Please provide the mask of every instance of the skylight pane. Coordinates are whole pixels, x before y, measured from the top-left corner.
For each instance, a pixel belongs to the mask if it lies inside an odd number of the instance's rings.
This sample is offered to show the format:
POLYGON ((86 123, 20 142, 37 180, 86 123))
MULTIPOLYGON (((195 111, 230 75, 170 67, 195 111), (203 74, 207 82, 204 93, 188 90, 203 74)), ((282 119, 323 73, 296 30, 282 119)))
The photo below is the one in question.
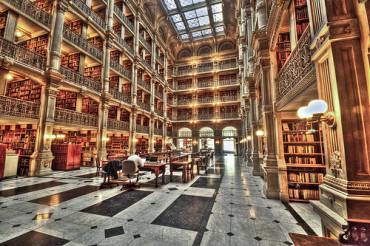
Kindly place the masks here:
POLYGON ((193 32, 192 34, 193 38, 201 37, 202 35, 201 31, 196 31, 198 32, 193 32))
POLYGON ((171 16, 173 21, 176 23, 177 22, 182 21, 181 16, 178 14, 173 15, 171 16))
POLYGON ((193 0, 193 4, 195 4, 205 2, 205 0, 193 0))
POLYGON ((202 30, 202 34, 204 35, 208 35, 212 33, 212 30, 210 29, 204 29, 206 30, 202 30))
POLYGON ((198 17, 199 17, 203 16, 208 15, 207 7, 202 7, 204 8, 200 8, 195 10, 198 17))
POLYGON ((195 11, 191 10, 193 11, 189 11, 184 13, 187 20, 196 18, 196 14, 195 11))
POLYGON ((176 27, 178 31, 180 31, 185 30, 185 26, 183 22, 178 22, 177 24, 176 22, 176 27))
POLYGON ((180 0, 180 3, 182 7, 187 6, 193 4, 193 1, 191 0, 180 0))
POLYGON ((168 10, 173 10, 177 8, 174 0, 164 0, 166 7, 168 10))
POLYGON ((215 13, 213 14, 217 13, 222 12, 222 3, 218 3, 220 4, 216 4, 212 5, 212 13, 215 13))
POLYGON ((206 16, 198 18, 199 22, 199 25, 202 26, 210 24, 210 21, 208 16, 206 16))
POLYGON ((189 35, 187 34, 182 34, 181 36, 181 40, 182 39, 184 40, 189 39, 189 35))
POLYGON ((199 27, 199 23, 198 19, 190 19, 192 20, 188 20, 188 24, 190 28, 192 28, 199 27))
POLYGON ((213 15, 213 19, 215 22, 219 22, 223 21, 223 16, 222 12, 220 13, 218 13, 213 15))
POLYGON ((219 26, 215 28, 215 30, 217 33, 224 32, 224 27, 223 26, 219 26))

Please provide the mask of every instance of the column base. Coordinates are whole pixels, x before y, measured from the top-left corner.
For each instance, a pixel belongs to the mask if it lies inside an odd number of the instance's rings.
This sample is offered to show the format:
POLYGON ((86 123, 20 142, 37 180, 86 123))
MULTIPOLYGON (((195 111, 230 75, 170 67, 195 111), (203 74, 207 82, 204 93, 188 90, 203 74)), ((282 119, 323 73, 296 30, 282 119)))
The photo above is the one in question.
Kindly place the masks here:
POLYGON ((277 159, 276 158, 267 156, 263 161, 263 173, 265 182, 264 184, 263 191, 266 197, 266 198, 273 199, 280 199, 280 195, 279 178, 278 172, 277 159))
POLYGON ((51 165, 52 167, 52 160, 55 158, 50 150, 47 151, 38 152, 34 152, 31 156, 29 168, 29 176, 43 176, 51 174, 52 172, 51 165))
POLYGON ((250 159, 253 167, 253 171, 252 172, 253 176, 261 176, 263 174, 261 168, 259 157, 259 155, 257 154, 252 154, 250 159))

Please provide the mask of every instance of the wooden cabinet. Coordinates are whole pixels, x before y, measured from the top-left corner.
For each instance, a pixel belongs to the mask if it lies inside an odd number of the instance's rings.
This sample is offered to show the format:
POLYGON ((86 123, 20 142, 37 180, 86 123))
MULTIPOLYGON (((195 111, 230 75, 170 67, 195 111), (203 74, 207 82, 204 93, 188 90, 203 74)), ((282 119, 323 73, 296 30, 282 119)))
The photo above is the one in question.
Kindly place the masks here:
POLYGON ((51 148, 52 152, 54 156, 54 159, 52 163, 52 169, 55 170, 69 170, 78 169, 80 168, 81 160, 81 154, 82 146, 79 144, 74 144, 68 143, 70 144, 53 144, 51 148))

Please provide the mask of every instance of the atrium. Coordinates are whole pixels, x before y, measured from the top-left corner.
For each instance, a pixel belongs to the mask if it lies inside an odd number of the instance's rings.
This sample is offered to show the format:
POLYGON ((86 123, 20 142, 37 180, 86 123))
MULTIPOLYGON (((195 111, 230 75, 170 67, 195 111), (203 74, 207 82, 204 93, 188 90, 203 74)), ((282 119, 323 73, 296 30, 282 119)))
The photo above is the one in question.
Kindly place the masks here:
POLYGON ((370 245, 370 0, 0 0, 0 245, 117 245, 200 246, 370 245))

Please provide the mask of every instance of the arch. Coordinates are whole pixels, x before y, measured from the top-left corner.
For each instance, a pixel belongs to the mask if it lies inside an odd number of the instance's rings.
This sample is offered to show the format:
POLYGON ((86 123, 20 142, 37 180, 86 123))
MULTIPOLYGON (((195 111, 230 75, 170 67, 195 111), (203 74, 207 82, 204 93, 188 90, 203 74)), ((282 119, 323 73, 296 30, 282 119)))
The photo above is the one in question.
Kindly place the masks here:
POLYGON ((212 128, 208 127, 202 127, 199 132, 199 137, 214 137, 214 130, 212 128))
POLYGON ((233 42, 229 41, 225 41, 221 43, 220 44, 218 50, 220 52, 228 50, 234 50, 235 48, 235 44, 233 42))
POLYGON ((177 57, 178 59, 190 57, 192 56, 192 52, 190 48, 184 48, 186 49, 182 49, 178 54, 177 57))
POLYGON ((192 130, 188 128, 184 127, 182 129, 181 127, 178 131, 178 137, 192 137, 192 130))
POLYGON ((212 47, 209 45, 204 45, 202 46, 198 49, 197 54, 198 56, 210 54, 212 51, 212 47))
POLYGON ((225 137, 237 137, 237 129, 235 127, 231 126, 228 126, 222 129, 222 136, 225 137))

